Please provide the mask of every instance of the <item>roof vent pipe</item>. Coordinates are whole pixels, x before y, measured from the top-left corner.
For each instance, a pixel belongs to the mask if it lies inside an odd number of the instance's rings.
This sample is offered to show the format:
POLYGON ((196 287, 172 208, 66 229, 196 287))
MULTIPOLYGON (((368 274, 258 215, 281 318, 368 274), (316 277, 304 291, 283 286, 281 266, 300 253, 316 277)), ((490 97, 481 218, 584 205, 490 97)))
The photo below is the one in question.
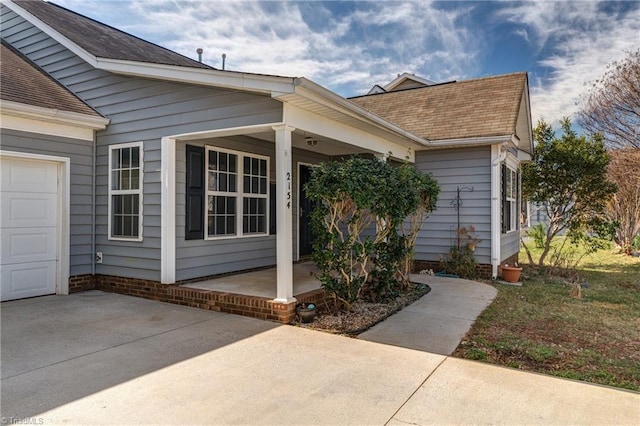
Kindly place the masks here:
POLYGON ((198 62, 202 62, 202 57, 203 49, 201 48, 197 48, 196 51, 198 55, 198 62))
POLYGON ((222 70, 226 70, 225 69, 226 53, 223 53, 222 56, 222 70))

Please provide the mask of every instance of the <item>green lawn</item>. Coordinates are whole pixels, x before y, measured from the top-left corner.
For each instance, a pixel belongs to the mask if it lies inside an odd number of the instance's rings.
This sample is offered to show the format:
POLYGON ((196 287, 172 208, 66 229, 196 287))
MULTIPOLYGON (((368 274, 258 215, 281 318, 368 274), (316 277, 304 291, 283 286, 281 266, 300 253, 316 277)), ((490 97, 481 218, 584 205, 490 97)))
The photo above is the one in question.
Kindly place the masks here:
MULTIPOLYGON (((639 391, 640 387, 640 259, 617 254, 612 251, 602 251, 584 258, 577 269, 580 276, 589 286, 582 289, 582 298, 571 297, 571 287, 564 279, 538 273, 524 264, 524 287, 516 287, 493 283, 499 291, 495 301, 484 311, 456 351, 454 356, 553 375, 639 391)), ((527 259, 522 252, 519 259, 527 259)))

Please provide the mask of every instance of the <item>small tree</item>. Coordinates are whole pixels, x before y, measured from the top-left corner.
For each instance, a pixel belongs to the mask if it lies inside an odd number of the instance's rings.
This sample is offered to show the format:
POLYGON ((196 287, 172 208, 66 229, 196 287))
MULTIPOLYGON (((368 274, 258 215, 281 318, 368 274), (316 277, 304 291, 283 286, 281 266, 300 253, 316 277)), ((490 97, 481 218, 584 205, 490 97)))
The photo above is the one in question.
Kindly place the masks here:
POLYGON ((318 202, 312 214, 312 223, 315 233, 313 260, 321 272, 319 278, 324 288, 333 295, 336 307, 342 305, 348 310, 359 297, 369 276, 371 269, 370 260, 376 240, 362 233, 375 223, 375 217, 369 211, 377 202, 378 193, 384 188, 384 163, 377 161, 369 161, 359 158, 352 158, 344 162, 332 162, 324 163, 312 169, 311 177, 305 188, 308 197, 318 202))
POLYGON ((615 242, 620 246, 623 253, 630 254, 634 238, 640 234, 640 150, 627 149, 611 150, 611 161, 608 168, 608 178, 617 185, 618 189, 606 205, 606 211, 608 219, 615 224, 614 235, 615 242))
POLYGON ((428 216, 435 208, 440 188, 436 180, 429 174, 422 173, 410 164, 406 163, 398 167, 387 166, 385 193, 381 193, 381 201, 371 211, 377 215, 377 223, 378 235, 374 260, 376 267, 372 277, 378 283, 373 290, 376 295, 394 294, 396 284, 401 289, 406 289, 410 283, 409 276, 413 262, 415 243, 419 232, 428 216))
POLYGON ((563 134, 557 139, 552 129, 544 120, 540 120, 534 130, 535 149, 532 161, 524 164, 522 178, 522 192, 525 199, 543 204, 548 222, 543 242, 543 250, 537 262, 534 261, 528 247, 524 244, 530 263, 542 266, 550 250, 552 240, 563 231, 569 232, 575 240, 578 234, 582 233, 587 229, 592 229, 602 221, 607 201, 616 189, 615 185, 606 179, 606 173, 610 158, 604 146, 602 136, 596 135, 591 138, 577 135, 571 128, 571 120, 565 117, 561 123, 563 134))
POLYGON ((407 258, 411 259, 416 236, 422 224, 418 219, 423 219, 434 207, 439 188, 432 176, 422 174, 407 164, 397 167, 385 162, 354 157, 346 161, 325 163, 313 168, 310 180, 305 189, 309 198, 319 202, 312 214, 312 222, 316 235, 314 245, 313 260, 320 270, 319 278, 324 288, 333 295, 336 307, 350 309, 351 305, 365 293, 372 299, 378 299, 395 294, 396 290, 406 282, 409 267, 407 258), (404 222, 408 215, 410 224, 405 229, 404 222))
POLYGON ((624 147, 640 149, 640 49, 629 53, 623 60, 611 63, 602 77, 594 82, 585 97, 584 104, 579 116, 579 123, 588 131, 594 133, 599 132, 604 136, 607 144, 613 147, 624 147))

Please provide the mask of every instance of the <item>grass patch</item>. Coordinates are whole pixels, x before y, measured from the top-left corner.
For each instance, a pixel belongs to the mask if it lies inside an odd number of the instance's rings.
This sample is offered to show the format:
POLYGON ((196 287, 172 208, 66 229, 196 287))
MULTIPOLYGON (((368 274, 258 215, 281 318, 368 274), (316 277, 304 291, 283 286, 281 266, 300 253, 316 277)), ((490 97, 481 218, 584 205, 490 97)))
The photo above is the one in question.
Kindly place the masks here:
MULTIPOLYGON (((498 290, 497 298, 481 315, 453 355, 459 357, 574 379, 640 391, 640 259, 617 254, 612 251, 600 251, 585 258, 578 266, 579 281, 583 283, 582 298, 571 297, 571 284, 564 278, 551 276, 524 265, 524 287, 517 287, 494 284, 498 290)), ((521 253, 521 259, 527 258, 521 253)))

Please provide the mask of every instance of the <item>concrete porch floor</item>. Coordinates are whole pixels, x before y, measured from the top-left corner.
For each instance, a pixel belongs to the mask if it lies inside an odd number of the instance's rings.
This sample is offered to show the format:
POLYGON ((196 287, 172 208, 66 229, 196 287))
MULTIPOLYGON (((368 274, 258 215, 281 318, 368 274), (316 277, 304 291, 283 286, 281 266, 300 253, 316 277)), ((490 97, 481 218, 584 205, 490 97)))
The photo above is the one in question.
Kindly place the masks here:
MULTIPOLYGON (((180 287, 184 287, 205 290, 210 290, 252 296, 272 298, 276 298, 276 276, 277 272, 275 267, 267 269, 230 275, 212 279, 184 284, 180 287)), ((319 271, 311 261, 305 261, 293 265, 294 296, 310 292, 321 288, 321 284, 312 274, 319 271)))

